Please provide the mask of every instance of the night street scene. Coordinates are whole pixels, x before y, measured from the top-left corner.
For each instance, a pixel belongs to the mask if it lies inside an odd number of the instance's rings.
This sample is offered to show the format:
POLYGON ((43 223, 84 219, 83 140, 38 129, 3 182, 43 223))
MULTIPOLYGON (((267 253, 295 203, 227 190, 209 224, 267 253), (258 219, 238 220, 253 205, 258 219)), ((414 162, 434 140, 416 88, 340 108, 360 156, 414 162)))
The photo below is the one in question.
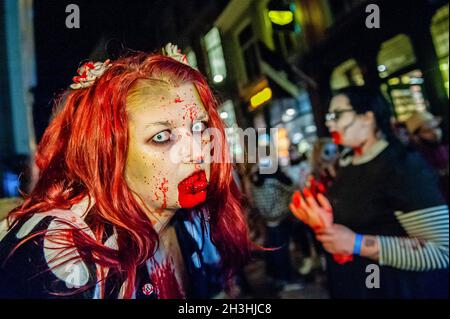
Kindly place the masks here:
POLYGON ((177 0, 90 1, 84 0, 0 0, 0 299, 182 299, 178 313, 214 316, 214 309, 189 306, 188 300, 220 299, 262 302, 241 310, 250 317, 271 313, 270 299, 448 299, 449 280, 448 151, 449 103, 449 2, 438 0, 177 0))

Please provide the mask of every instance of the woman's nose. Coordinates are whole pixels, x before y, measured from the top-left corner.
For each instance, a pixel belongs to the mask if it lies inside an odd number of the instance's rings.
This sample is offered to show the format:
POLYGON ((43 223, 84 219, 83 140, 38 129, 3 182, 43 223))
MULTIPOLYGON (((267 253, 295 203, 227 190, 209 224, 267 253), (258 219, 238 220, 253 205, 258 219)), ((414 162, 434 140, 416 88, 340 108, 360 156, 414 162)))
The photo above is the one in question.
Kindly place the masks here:
POLYGON ((198 164, 203 162, 202 143, 201 134, 186 132, 183 136, 180 142, 182 143, 182 161, 185 163, 194 163, 198 164))

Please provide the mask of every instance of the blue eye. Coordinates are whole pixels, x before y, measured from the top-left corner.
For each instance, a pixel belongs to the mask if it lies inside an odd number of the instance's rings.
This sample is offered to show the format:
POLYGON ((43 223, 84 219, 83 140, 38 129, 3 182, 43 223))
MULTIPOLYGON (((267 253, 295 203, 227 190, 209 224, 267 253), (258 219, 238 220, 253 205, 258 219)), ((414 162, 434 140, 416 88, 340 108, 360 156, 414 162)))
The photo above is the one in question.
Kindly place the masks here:
POLYGON ((172 136, 170 131, 168 131, 167 130, 159 133, 152 137, 152 142, 159 144, 163 144, 168 142, 170 141, 172 136))
POLYGON ((203 132, 207 127, 207 123, 205 122, 197 122, 192 125, 192 131, 195 132, 203 132))

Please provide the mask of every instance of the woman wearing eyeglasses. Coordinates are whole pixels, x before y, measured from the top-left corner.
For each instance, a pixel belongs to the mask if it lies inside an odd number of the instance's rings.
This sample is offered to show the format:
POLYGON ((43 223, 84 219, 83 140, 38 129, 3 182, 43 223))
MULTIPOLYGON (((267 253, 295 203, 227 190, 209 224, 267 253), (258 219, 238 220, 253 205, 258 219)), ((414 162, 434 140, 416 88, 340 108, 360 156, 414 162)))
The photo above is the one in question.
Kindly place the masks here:
POLYGON ((448 208, 438 188, 436 177, 417 153, 408 150, 396 140, 391 130, 391 118, 390 107, 380 93, 365 87, 350 87, 340 91, 331 101, 326 123, 336 144, 342 145, 352 151, 341 158, 339 171, 333 184, 324 195, 305 189, 295 197, 290 209, 297 217, 307 222, 316 231, 316 236, 330 256, 327 264, 331 296, 335 298, 441 298, 448 297, 448 208))

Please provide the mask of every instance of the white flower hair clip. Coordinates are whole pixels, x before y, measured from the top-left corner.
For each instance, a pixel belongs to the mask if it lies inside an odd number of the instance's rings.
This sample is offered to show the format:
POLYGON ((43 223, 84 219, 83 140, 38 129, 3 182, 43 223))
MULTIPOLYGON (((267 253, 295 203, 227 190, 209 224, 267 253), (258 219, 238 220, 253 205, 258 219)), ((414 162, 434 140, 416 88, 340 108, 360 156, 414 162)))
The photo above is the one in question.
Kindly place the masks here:
POLYGON ((96 63, 90 61, 83 64, 82 66, 78 68, 77 72, 79 75, 72 78, 73 82, 70 86, 73 89, 80 89, 92 86, 97 78, 103 75, 106 70, 112 66, 109 59, 104 62, 94 62, 96 63))
POLYGON ((169 43, 162 49, 163 55, 164 55, 172 58, 184 64, 189 65, 187 60, 187 56, 183 54, 182 54, 180 49, 178 49, 178 46, 171 43, 169 43))

